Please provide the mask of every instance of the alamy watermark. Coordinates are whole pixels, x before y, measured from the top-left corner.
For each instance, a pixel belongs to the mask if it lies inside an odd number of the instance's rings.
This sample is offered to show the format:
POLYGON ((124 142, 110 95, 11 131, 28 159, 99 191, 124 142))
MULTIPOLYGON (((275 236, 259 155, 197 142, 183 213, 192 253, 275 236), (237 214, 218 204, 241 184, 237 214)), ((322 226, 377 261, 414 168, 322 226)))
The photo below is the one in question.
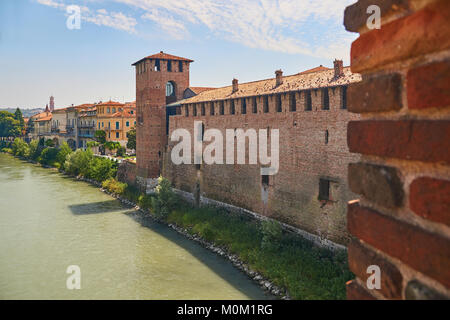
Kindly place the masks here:
POLYGON ((377 5, 370 5, 369 7, 368 5, 366 12, 367 14, 371 14, 368 18, 366 22, 366 25, 368 29, 380 29, 381 27, 381 10, 379 6, 377 5))
POLYGON ((71 265, 67 267, 66 272, 66 273, 71 275, 66 279, 66 285, 67 289, 71 290, 76 289, 81 289, 81 270, 79 266, 77 265, 71 265))
POLYGON ((371 290, 376 289, 381 289, 381 271, 379 266, 377 265, 371 265, 367 268, 366 272, 371 275, 367 278, 366 284, 367 288, 371 290))
POLYGON ((209 165, 214 164, 246 164, 247 153, 246 142, 248 139, 248 164, 255 165, 259 163, 262 166, 260 170, 261 175, 276 175, 279 169, 279 129, 261 129, 257 130, 250 128, 246 130, 239 128, 225 130, 225 155, 223 154, 224 148, 224 138, 222 132, 218 129, 209 128, 205 131, 204 126, 202 121, 194 121, 194 137, 193 146, 194 152, 192 157, 192 138, 190 133, 187 129, 181 128, 175 129, 170 136, 172 142, 179 142, 172 148, 171 155, 171 159, 173 163, 177 165, 184 164, 192 164, 192 158, 194 164, 200 164, 204 163, 209 165), (270 157, 268 153, 268 143, 270 139, 270 157), (203 142, 210 143, 203 148, 203 142))
POLYGON ((80 29, 81 29, 81 8, 77 5, 70 5, 66 7, 66 12, 68 15, 66 22, 66 25, 69 30, 80 29))

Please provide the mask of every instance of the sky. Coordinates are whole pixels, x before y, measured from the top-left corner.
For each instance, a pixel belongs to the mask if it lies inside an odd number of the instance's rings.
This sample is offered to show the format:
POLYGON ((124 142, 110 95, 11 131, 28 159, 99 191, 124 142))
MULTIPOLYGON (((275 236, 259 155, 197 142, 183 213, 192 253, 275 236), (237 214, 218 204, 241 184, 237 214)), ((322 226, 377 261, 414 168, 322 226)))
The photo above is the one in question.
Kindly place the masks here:
POLYGON ((190 86, 220 87, 230 85, 233 78, 238 78, 240 83, 274 77, 274 71, 281 68, 286 76, 321 65, 332 67, 335 58, 344 60, 344 65, 349 65, 350 45, 357 35, 345 31, 343 24, 343 9, 356 0, 0 0, 0 107, 17 107, 24 108, 45 107, 51 94, 55 97, 56 108, 111 99, 122 102, 135 100, 135 72, 131 64, 146 56, 162 51, 194 60, 190 70, 190 86), (68 28, 67 21, 72 22, 70 15, 74 13, 66 8, 74 4, 80 8, 80 29, 68 28))

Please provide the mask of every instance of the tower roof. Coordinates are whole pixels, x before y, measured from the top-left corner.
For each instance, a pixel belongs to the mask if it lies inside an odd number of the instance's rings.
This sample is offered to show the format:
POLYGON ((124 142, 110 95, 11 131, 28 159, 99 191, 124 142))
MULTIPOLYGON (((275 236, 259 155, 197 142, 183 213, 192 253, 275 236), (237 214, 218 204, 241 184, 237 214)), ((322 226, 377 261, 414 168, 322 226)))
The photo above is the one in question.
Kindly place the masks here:
POLYGON ((183 61, 190 62, 188 63, 194 62, 193 60, 177 56, 168 54, 163 52, 164 51, 160 51, 159 53, 151 55, 141 59, 131 65, 135 65, 140 62, 146 59, 151 59, 170 60, 174 60, 183 61))

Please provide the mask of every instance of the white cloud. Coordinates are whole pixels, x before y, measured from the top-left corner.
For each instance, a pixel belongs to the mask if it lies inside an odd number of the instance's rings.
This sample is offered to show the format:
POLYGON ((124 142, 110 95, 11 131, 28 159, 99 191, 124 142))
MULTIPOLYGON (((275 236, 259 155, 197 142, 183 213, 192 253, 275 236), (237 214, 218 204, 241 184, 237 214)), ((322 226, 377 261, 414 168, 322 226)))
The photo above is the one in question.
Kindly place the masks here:
MULTIPOLYGON (((80 6, 81 10, 81 20, 88 22, 93 23, 100 26, 106 26, 131 33, 136 33, 135 26, 138 24, 135 18, 127 16, 121 12, 109 12, 105 9, 99 9, 95 12, 91 11, 88 7, 84 6, 80 6)), ((61 1, 47 0, 37 0, 38 3, 48 6, 66 11, 68 5, 61 1)))
POLYGON ((143 17, 154 21, 170 36, 176 39, 180 39, 187 35, 190 25, 197 25, 205 27, 216 36, 254 48, 290 53, 297 53, 328 58, 343 56, 348 56, 350 44, 354 36, 346 33, 342 25, 344 8, 355 0, 164 0, 115 0, 118 2, 138 8, 145 12, 143 17), (315 36, 319 40, 312 43, 310 39, 315 36), (317 30, 310 24, 312 23, 318 26, 317 30), (331 32, 334 37, 328 37, 331 32))

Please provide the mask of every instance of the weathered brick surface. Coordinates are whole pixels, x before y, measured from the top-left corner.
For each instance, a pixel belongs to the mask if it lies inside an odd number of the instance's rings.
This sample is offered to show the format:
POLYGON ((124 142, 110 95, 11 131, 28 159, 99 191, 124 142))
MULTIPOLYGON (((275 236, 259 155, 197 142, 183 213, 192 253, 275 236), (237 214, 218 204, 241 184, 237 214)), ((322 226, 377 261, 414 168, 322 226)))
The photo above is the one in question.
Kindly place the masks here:
POLYGON ((389 74, 369 78, 364 80, 361 82, 351 84, 348 89, 348 111, 358 113, 398 110, 402 108, 401 92, 402 80, 400 74, 389 74))
POLYGON ((407 86, 408 108, 413 109, 421 109, 437 107, 446 107, 450 106, 450 60, 446 60, 425 65, 409 70, 407 74, 407 86))
POLYGON ((348 250, 348 255, 350 256, 349 263, 350 270, 365 283, 370 275, 367 271, 367 268, 372 265, 376 265, 380 267, 381 275, 381 289, 378 290, 383 294, 383 296, 389 299, 400 299, 402 296, 402 283, 403 279, 402 275, 396 266, 359 242, 354 240, 349 243, 348 250))
MULTIPOLYGON (((280 155, 280 168, 277 174, 269 178, 269 187, 264 191, 260 171, 260 165, 209 165, 203 164, 198 172, 194 165, 173 165, 170 160, 170 151, 174 144, 169 143, 168 151, 165 156, 164 173, 178 188, 192 192, 198 181, 203 196, 231 204, 274 218, 332 241, 345 244, 348 238, 345 219, 346 202, 356 196, 349 189, 346 182, 348 162, 358 161, 359 155, 350 155, 346 146, 346 127, 349 120, 358 119, 359 115, 350 113, 341 108, 341 88, 329 89, 330 110, 322 110, 321 91, 312 92, 312 111, 304 111, 305 95, 302 91, 295 94, 298 101, 296 111, 289 111, 289 95, 282 95, 282 112, 276 112, 274 96, 269 97, 269 113, 263 113, 263 97, 257 97, 257 115, 251 112, 251 99, 247 100, 247 114, 241 114, 241 100, 235 101, 236 115, 229 115, 230 102, 225 100, 225 115, 210 115, 208 105, 205 116, 192 116, 193 105, 187 118, 184 114, 170 118, 169 136, 176 128, 184 128, 193 134, 193 124, 196 119, 204 121, 205 129, 214 128, 219 129, 225 138, 225 129, 243 128, 263 129, 279 129, 280 155), (333 181, 330 187, 331 201, 318 200, 320 178, 328 178, 333 181), (329 143, 325 142, 326 129, 329 133, 329 143)), ((205 142, 204 147, 209 144, 205 142)))
POLYGON ((424 284, 417 280, 409 281, 405 289, 405 299, 410 300, 449 300, 449 297, 424 284))
POLYGON ((346 29, 351 32, 358 32, 358 30, 364 27, 370 15, 367 12, 367 8, 371 5, 377 5, 380 9, 382 18, 390 14, 406 12, 409 12, 411 8, 409 0, 361 0, 349 6, 345 9, 344 18, 344 25, 346 29))
POLYGON ((184 90, 189 86, 189 63, 184 61, 183 71, 179 72, 176 68, 178 64, 173 62, 173 71, 167 71, 167 60, 160 60, 161 71, 155 71, 155 60, 145 60, 146 67, 146 71, 142 73, 138 73, 138 68, 136 68, 136 102, 137 114, 136 137, 137 175, 142 178, 154 178, 159 176, 162 163, 162 153, 164 152, 167 141, 166 132, 166 120, 165 107, 166 103, 165 88, 167 82, 172 81, 175 85, 175 91, 177 99, 182 99, 184 90))
POLYGON ((450 121, 446 120, 401 120, 397 121, 385 120, 372 120, 368 121, 349 121, 347 134, 348 138, 348 144, 350 152, 354 152, 371 155, 429 162, 450 162, 450 139, 444 139, 450 136, 450 121))
POLYGON ((422 9, 408 16, 393 21, 382 26, 381 29, 375 29, 363 34, 356 40, 352 43, 351 52, 351 66, 352 72, 361 72, 376 68, 392 62, 405 59, 427 53, 450 48, 450 11, 450 2, 446 0, 433 3, 422 9))
POLYGON ((424 177, 414 179, 410 186, 410 208, 418 215, 424 218, 450 226, 450 181, 424 177))
MULTIPOLYGON (((446 286, 450 286, 450 241, 448 238, 432 233, 410 224, 393 218, 370 209, 362 207, 357 203, 349 205, 347 214, 348 228, 349 232, 353 235, 374 247, 384 252, 388 255, 399 259, 413 268, 433 278, 442 283, 446 286)), ((350 254, 350 261, 354 258, 350 254)))
POLYGON ((367 199, 386 207, 400 207, 403 203, 404 194, 402 182, 400 179, 398 170, 392 167, 368 164, 364 163, 351 163, 349 167, 348 177, 350 189, 354 192, 362 195, 367 199))
POLYGON ((354 280, 353 280, 346 282, 346 287, 347 299, 354 300, 376 300, 376 298, 370 294, 367 290, 354 280))

